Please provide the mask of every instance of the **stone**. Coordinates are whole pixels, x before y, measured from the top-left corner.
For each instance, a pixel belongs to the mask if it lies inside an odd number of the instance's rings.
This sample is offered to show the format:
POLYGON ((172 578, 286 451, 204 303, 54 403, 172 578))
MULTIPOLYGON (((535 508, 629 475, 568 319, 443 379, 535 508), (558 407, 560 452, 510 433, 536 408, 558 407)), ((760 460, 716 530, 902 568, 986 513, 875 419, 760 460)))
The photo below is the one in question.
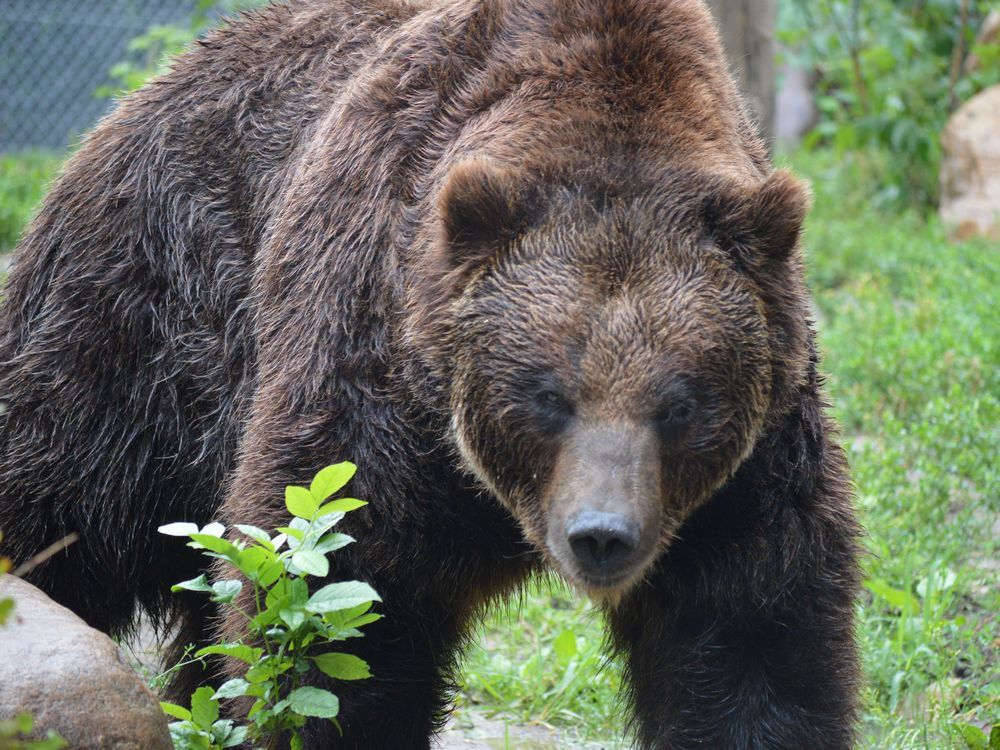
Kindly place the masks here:
POLYGON ((42 737, 47 730, 56 730, 74 748, 93 750, 172 750, 172 745, 165 717, 156 698, 129 666, 119 647, 105 635, 91 628, 69 610, 55 603, 32 585, 10 575, 0 578, 0 599, 12 598, 16 604, 12 616, 0 631, 0 720, 26 712, 34 715, 36 732, 42 737))
POLYGON ((1000 239, 1000 84, 981 92, 963 105, 949 120, 941 136, 942 158, 940 175, 941 185, 940 215, 945 222, 950 225, 956 238, 963 239, 979 236, 1000 239))

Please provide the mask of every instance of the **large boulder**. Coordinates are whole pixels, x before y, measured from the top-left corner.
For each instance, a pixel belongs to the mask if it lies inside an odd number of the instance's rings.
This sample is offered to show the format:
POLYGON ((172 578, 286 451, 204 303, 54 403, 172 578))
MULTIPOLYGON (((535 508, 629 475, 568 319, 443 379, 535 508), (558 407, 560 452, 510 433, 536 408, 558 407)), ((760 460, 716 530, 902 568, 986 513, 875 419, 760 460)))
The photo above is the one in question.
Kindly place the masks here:
POLYGON ((56 730, 74 748, 93 750, 170 750, 172 746, 166 720, 155 697, 132 670, 118 646, 105 635, 91 628, 69 610, 55 603, 36 588, 12 576, 0 577, 0 600, 13 597, 15 605, 12 617, 0 631, 0 719, 7 719, 24 712, 34 715, 36 731, 56 730))
POLYGON ((980 235, 1000 239, 1000 84, 985 90, 964 104, 949 120, 942 134, 941 195, 940 215, 953 228, 955 236, 962 239, 980 235))

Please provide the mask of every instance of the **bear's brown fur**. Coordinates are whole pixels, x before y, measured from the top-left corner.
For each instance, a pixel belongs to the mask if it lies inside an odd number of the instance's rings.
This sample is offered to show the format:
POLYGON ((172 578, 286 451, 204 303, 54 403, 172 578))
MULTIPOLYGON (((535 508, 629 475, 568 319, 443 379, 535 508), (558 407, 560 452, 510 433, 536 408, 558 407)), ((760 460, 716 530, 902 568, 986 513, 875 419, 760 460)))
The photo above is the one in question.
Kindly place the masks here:
MULTIPOLYGON (((729 77, 710 15, 699 0, 304 0, 251 13, 208 37, 158 80, 123 102, 69 162, 18 250, 0 321, 0 523, 18 560, 74 530, 82 540, 34 572, 34 581, 99 628, 122 633, 141 607, 163 622, 174 611, 167 585, 196 573, 199 562, 154 531, 169 520, 248 522, 268 529, 285 521, 281 489, 344 457, 361 466, 350 492, 372 502, 351 521, 359 542, 335 556, 331 577, 368 579, 384 597, 384 618, 350 646, 372 663, 373 680, 338 684, 344 737, 325 721, 307 726, 309 748, 425 748, 446 707, 455 653, 480 609, 547 564, 605 605, 612 643, 625 654, 637 737, 643 748, 845 748, 851 745, 858 670, 852 611, 857 585, 856 540, 844 460, 824 413, 797 242, 808 199, 797 180, 773 169, 729 77)), ((183 599, 181 639, 204 638, 212 614, 183 599)), ((238 636, 239 621, 228 619, 221 631, 238 636)))

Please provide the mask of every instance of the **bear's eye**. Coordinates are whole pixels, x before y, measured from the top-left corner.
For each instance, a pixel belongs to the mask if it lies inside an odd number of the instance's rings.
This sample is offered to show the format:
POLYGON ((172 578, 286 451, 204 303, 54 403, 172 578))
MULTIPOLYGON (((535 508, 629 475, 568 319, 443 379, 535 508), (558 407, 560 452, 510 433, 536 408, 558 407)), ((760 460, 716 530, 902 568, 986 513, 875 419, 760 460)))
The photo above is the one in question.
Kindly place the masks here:
POLYGON ((544 427, 548 430, 554 432, 561 431, 573 416, 574 410, 572 402, 558 391, 547 388, 538 391, 534 396, 534 407, 544 427))
POLYGON ((686 431, 690 423, 693 412, 693 406, 688 399, 677 399, 661 407, 654 418, 658 430, 663 437, 671 440, 680 438, 686 431))

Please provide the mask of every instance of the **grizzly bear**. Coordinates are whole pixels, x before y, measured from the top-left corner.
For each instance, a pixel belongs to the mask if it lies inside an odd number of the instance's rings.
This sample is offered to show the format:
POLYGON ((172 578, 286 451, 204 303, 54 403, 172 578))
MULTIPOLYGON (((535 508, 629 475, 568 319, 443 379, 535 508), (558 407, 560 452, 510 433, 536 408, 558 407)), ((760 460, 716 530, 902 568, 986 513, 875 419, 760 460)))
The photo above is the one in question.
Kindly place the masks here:
POLYGON ((318 720, 306 728, 308 748, 425 749, 447 710, 456 656, 481 611, 541 569, 552 569, 605 608, 611 646, 624 656, 633 729, 642 748, 848 748, 852 743, 858 670, 852 611, 858 585, 857 538, 845 461, 825 411, 798 242, 809 199, 803 184, 773 166, 731 80, 710 14, 699 0, 301 0, 246 14, 199 42, 165 75, 122 102, 70 159, 18 249, 0 320, 0 518, 10 554, 19 561, 73 531, 81 540, 33 571, 32 581, 97 627, 119 635, 144 611, 161 624, 178 617, 181 642, 241 633, 240 621, 170 595, 168 585, 198 573, 200 560, 154 530, 170 521, 245 523, 271 528, 286 521, 282 488, 341 458, 360 464, 351 494, 371 501, 348 525, 360 542, 334 556, 330 577, 367 579, 384 598, 383 618, 350 646, 371 664, 372 680, 339 684, 342 730, 318 720))

